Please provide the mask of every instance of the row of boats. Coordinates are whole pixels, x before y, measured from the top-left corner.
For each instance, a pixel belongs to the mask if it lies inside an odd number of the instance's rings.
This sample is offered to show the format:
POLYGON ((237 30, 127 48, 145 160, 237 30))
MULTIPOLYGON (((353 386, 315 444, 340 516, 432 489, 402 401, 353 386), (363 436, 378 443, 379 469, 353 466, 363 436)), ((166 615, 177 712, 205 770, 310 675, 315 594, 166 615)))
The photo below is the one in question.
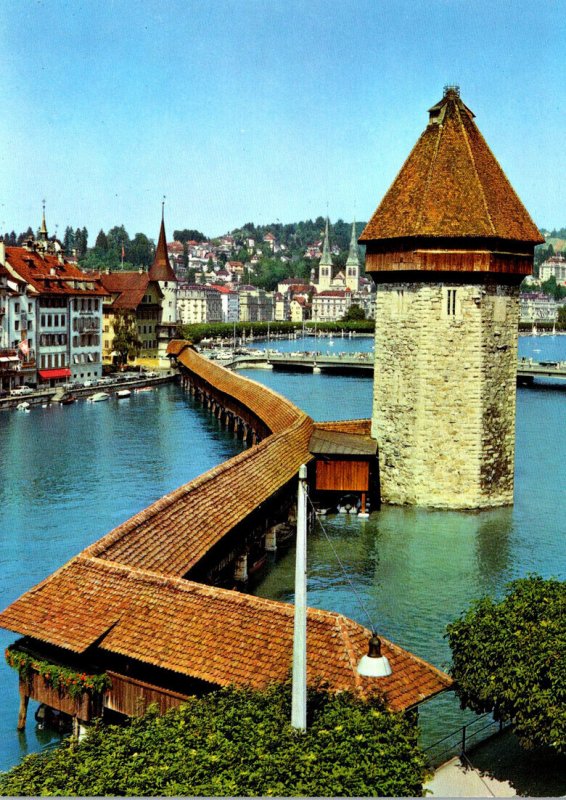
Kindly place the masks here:
MULTIPOLYGON (((91 403, 108 401, 112 395, 108 392, 100 391, 86 398, 87 402, 91 403)), ((60 405, 69 405, 74 403, 79 398, 69 392, 61 398, 60 405)), ((117 391, 113 394, 119 399, 125 399, 131 397, 132 390, 125 388, 117 391)), ((17 410, 24 412, 29 412, 31 405, 28 401, 23 401, 16 406, 17 410)), ((153 391, 154 387, 150 386, 136 388, 135 392, 146 392, 153 391)))

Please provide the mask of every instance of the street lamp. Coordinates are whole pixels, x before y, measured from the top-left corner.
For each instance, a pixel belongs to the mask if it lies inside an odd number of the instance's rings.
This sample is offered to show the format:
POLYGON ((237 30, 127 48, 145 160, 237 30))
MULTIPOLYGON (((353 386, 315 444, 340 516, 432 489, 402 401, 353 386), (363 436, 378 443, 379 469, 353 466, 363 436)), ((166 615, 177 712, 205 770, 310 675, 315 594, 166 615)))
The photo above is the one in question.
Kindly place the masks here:
MULTIPOLYGON (((307 666, 306 636, 307 630, 307 608, 306 601, 307 595, 306 572, 307 550, 307 468, 304 463, 299 470, 297 502, 297 529, 295 575, 295 601, 294 622, 291 725, 301 732, 306 732, 307 666)), ((367 677, 386 677, 392 674, 391 667, 387 658, 381 654, 381 642, 377 634, 372 633, 368 654, 362 657, 357 666, 358 674, 367 677)))
POLYGON ((369 642, 369 649, 368 654, 363 656, 358 663, 357 668, 358 674, 367 677, 386 677, 392 674, 391 666, 386 656, 382 655, 381 650, 381 640, 374 631, 369 642))

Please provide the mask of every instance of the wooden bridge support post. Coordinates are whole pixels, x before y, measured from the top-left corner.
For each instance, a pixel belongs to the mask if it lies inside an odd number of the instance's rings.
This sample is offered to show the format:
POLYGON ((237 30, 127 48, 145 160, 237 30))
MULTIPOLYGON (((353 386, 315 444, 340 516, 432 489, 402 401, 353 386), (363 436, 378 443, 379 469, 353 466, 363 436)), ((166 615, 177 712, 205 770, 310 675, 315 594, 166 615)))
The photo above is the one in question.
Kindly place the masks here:
POLYGON ((268 530, 265 536, 265 547, 266 551, 271 552, 276 552, 277 548, 277 539, 276 526, 274 526, 268 530))
POLYGON ((27 717, 27 712, 29 701, 29 696, 27 686, 20 680, 19 690, 20 696, 20 702, 18 720, 17 728, 20 732, 25 729, 27 717))
POLYGON ((248 580, 248 558, 247 554, 243 554, 236 559, 234 573, 234 578, 236 581, 244 583, 248 580))

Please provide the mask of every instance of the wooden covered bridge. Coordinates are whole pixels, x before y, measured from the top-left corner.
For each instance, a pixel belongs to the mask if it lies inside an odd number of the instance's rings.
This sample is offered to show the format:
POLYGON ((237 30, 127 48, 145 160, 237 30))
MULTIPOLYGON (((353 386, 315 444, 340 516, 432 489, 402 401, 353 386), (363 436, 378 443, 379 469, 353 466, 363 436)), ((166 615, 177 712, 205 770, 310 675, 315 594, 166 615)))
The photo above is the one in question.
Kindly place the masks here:
MULTIPOLYGON (((293 606, 248 595, 224 586, 238 586, 235 574, 257 545, 275 546, 274 529, 291 515, 299 465, 308 463, 312 485, 331 492, 333 475, 343 488, 354 483, 360 493, 371 490, 373 452, 367 436, 368 421, 315 425, 311 418, 281 396, 200 357, 185 341, 170 344, 170 354, 179 365, 184 385, 255 445, 154 503, 87 548, 38 585, 27 592, 0 614, 0 625, 23 636, 10 651, 15 663, 27 665, 20 672, 20 727, 24 726, 29 697, 74 718, 76 727, 98 716, 136 715, 155 702, 162 712, 192 695, 233 683, 260 688, 288 677, 292 660, 293 606), (95 681, 99 675, 109 676, 107 684, 95 681), (53 675, 66 677, 55 683, 53 675)), ((367 650, 370 631, 338 613, 308 609, 308 681, 324 680, 333 690, 349 690, 366 697, 378 692, 392 711, 405 711, 451 686, 450 677, 384 638, 383 649, 391 664, 393 674, 378 681, 358 675, 356 665, 367 650)))

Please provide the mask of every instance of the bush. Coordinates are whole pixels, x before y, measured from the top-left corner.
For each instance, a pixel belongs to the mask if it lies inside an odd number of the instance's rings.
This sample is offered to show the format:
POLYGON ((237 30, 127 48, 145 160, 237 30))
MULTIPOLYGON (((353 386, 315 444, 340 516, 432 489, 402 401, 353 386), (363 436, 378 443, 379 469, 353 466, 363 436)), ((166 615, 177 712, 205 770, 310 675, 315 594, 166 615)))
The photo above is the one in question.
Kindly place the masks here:
POLYGON ((510 583, 506 597, 498 603, 487 597, 478 601, 458 620, 448 626, 448 636, 453 658, 452 676, 456 679, 456 692, 463 706, 481 713, 493 711, 496 719, 514 720, 515 732, 521 745, 526 749, 546 747, 560 753, 566 753, 566 583, 555 580, 545 580, 537 575, 510 583))
POLYGON ((417 730, 404 717, 387 712, 375 704, 366 705, 346 694, 333 695, 324 691, 310 692, 308 730, 302 735, 290 727, 290 686, 274 686, 262 692, 230 688, 193 700, 161 717, 153 711, 121 728, 97 724, 80 743, 70 742, 54 752, 31 755, 0 779, 0 792, 9 795, 114 795, 153 796, 157 795, 222 796, 418 796, 426 773, 424 757, 417 744, 417 730))

